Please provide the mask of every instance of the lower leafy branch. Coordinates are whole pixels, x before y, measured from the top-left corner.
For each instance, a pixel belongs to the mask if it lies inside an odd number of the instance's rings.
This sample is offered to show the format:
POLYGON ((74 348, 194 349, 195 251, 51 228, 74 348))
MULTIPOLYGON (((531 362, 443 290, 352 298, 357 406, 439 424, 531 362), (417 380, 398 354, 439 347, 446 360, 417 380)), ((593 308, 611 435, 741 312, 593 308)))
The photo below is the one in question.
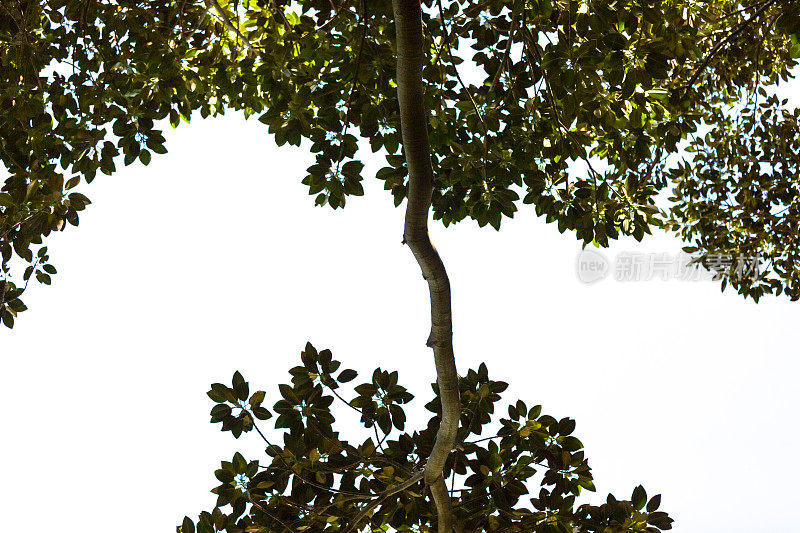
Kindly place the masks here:
MULTIPOLYGON (((210 419, 237 438, 253 429, 265 441, 267 461, 248 460, 238 452, 214 473, 220 484, 211 491, 218 496, 215 507, 193 520, 186 517, 178 528, 178 533, 249 533, 323 531, 350 533, 365 531, 436 531, 438 517, 436 504, 425 493, 424 468, 435 441, 442 409, 438 394, 425 407, 433 414, 425 428, 407 432, 404 408, 414 396, 398 383, 398 373, 376 369, 369 380, 354 386, 350 395, 341 389, 359 375, 354 370, 342 369, 329 350, 318 351, 309 343, 301 354, 301 364, 290 370, 291 381, 278 387, 280 396, 271 410, 263 406, 267 394, 260 390, 250 394, 249 383, 236 371, 230 386, 215 382, 207 395, 215 402, 210 419), (360 413, 364 440, 346 441, 334 428, 336 399, 360 413), (263 432, 258 423, 272 419, 276 432, 263 432), (279 434, 283 443, 271 442, 267 435, 279 434), (382 438, 369 434, 381 430, 382 438)), ((583 490, 596 490, 581 441, 574 436, 575 420, 544 415, 540 406, 529 407, 521 400, 508 406, 508 417, 498 417, 494 410, 508 384, 490 379, 484 363, 459 379, 462 408, 456 446, 444 466, 443 477, 449 481, 455 531, 476 532, 640 532, 657 533, 671 528, 672 519, 659 510, 660 496, 648 498, 643 486, 636 487, 628 501, 609 495, 601 505, 575 503, 583 490)))

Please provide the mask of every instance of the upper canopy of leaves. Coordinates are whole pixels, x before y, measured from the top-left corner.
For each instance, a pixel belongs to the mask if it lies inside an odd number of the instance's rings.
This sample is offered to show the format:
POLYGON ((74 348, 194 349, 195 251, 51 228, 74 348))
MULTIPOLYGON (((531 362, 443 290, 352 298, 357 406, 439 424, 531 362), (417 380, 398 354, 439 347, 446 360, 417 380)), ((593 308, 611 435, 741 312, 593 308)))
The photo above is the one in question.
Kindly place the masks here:
MULTIPOLYGON (((696 194, 721 208, 712 181, 729 177, 734 170, 718 167, 720 179, 692 165, 681 167, 669 159, 698 128, 712 128, 706 141, 718 146, 730 130, 743 127, 727 110, 747 91, 786 78, 800 51, 797 39, 800 17, 796 1, 768 0, 749 5, 727 0, 699 4, 682 0, 492 0, 479 2, 425 2, 424 19, 429 61, 423 72, 436 187, 433 200, 433 216, 448 224, 468 218, 497 227, 517 210, 520 198, 564 231, 570 228, 582 242, 603 245, 622 234, 640 238, 661 220, 653 198, 674 179, 678 184, 674 226, 709 253, 726 246, 729 211, 702 209, 710 224, 697 224, 696 194)), ((259 117, 279 145, 306 143, 317 159, 303 180, 319 204, 342 207, 347 196, 363 194, 359 138, 386 157, 387 165, 377 175, 399 204, 406 195, 407 179, 399 132, 391 3, 387 0, 287 1, 28 1, 21 0, 0 6, 0 158, 10 173, 0 192, 0 251, 3 272, 8 274, 14 253, 30 266, 21 277, 48 283, 55 270, 37 247, 50 232, 79 222, 78 214, 90 201, 76 189, 99 173, 112 174, 118 161, 149 163, 153 154, 167 151, 156 122, 168 119, 174 127, 198 110, 203 117, 234 109, 259 117)), ((751 124, 762 132, 738 129, 754 151, 765 154, 763 179, 789 175, 778 163, 791 161, 791 145, 773 141, 797 126, 797 116, 770 104, 776 120, 762 120, 763 107, 756 108, 751 124)), ((9 281, 0 287, 0 315, 7 326, 23 308, 20 284, 9 281)), ((761 200, 783 225, 797 205, 796 181, 782 194, 761 200)), ((792 251, 774 282, 797 297, 797 258, 792 251)), ((750 248, 761 248, 758 217, 752 217, 755 226, 743 232, 750 248)), ((732 198, 749 185, 729 180, 732 198)), ((796 251, 794 241, 783 240, 776 247, 796 251)))

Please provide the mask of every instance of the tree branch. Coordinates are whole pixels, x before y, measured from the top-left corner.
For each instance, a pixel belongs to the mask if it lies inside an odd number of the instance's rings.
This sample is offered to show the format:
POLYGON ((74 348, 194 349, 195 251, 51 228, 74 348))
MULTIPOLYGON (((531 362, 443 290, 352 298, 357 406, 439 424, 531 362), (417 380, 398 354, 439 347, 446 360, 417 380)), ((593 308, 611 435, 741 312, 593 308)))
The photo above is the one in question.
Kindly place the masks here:
POLYGON ((268 511, 254 499, 250 493, 248 493, 248 499, 252 505, 258 509, 263 513, 274 520, 278 522, 284 529, 290 533, 293 533, 293 530, 286 524, 276 516, 268 511))
POLYGON ((354 530, 363 519, 382 502, 391 496, 405 490, 423 478, 424 474, 424 470, 419 470, 408 479, 400 484, 388 488, 383 492, 373 501, 362 510, 353 520, 346 529, 343 530, 343 533, 349 533, 354 530))
POLYGON ((769 0, 762 5, 747 19, 743 21, 725 37, 715 44, 702 62, 695 71, 687 83, 686 88, 687 93, 712 60, 722 48, 747 27, 767 9, 778 0, 769 0))
POLYGON ((519 14, 513 11, 508 39, 504 53, 499 66, 494 76, 488 91, 491 96, 500 79, 502 73, 509 59, 517 24, 519 20, 519 14))
POLYGON ((435 442, 424 469, 424 478, 431 491, 437 509, 439 533, 451 533, 453 528, 452 502, 442 475, 445 463, 455 443, 460 412, 459 388, 452 341, 452 324, 450 284, 443 262, 430 240, 427 225, 433 190, 433 176, 422 80, 422 71, 425 61, 425 53, 420 0, 393 0, 397 42, 397 86, 403 146, 409 175, 407 204, 403 239, 414 255, 429 286, 431 309, 431 329, 427 345, 433 349, 442 409, 442 415, 435 442))
POLYGON ((484 135, 488 135, 487 129, 480 111, 469 89, 463 81, 460 75, 452 53, 450 42, 450 34, 446 26, 443 6, 441 0, 437 0, 438 7, 443 34, 445 47, 453 67, 454 72, 457 80, 465 92, 475 111, 484 133, 484 135))
POLYGON ((363 13, 361 17, 362 32, 357 55, 354 70, 353 78, 346 102, 345 117, 344 123, 339 135, 338 140, 340 147, 338 158, 336 164, 336 172, 338 173, 341 162, 344 156, 344 136, 349 128, 352 102, 356 86, 358 83, 359 74, 368 27, 367 19, 368 15, 366 0, 363 0, 363 13))
POLYGON ((230 20, 227 14, 220 5, 217 0, 205 0, 206 7, 209 12, 213 10, 218 14, 226 28, 237 36, 241 40, 248 52, 248 54, 255 57, 259 54, 254 47, 238 28, 230 20))

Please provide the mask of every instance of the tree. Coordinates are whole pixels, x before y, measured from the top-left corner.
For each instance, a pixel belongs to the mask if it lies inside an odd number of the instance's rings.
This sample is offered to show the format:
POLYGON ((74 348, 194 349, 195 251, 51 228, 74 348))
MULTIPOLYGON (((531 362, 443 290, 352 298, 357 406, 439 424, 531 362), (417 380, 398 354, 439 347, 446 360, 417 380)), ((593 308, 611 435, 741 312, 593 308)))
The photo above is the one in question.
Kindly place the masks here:
POLYGON ((424 407, 434 414, 422 431, 405 432, 405 406, 414 398, 398 381, 398 373, 377 368, 368 380, 354 387, 355 397, 347 401, 339 391, 358 376, 355 370, 343 369, 330 350, 318 350, 308 343, 301 355, 301 364, 291 369, 291 383, 279 385, 281 398, 275 405, 275 429, 285 431, 283 444, 273 444, 257 426, 274 415, 262 405, 267 393, 260 391, 250 394, 249 383, 236 371, 230 386, 215 382, 207 394, 215 402, 210 419, 237 437, 254 429, 265 442, 270 461, 264 466, 237 453, 214 473, 221 484, 212 490, 218 497, 214 511, 201 513, 197 523, 186 517, 181 526, 181 532, 246 531, 360 531, 369 524, 371 531, 422 531, 442 522, 441 502, 435 500, 436 483, 447 478, 451 486, 445 488, 451 530, 466 531, 607 531, 609 527, 622 531, 657 531, 671 528, 672 519, 659 509, 660 495, 648 499, 644 487, 636 486, 629 500, 619 501, 610 494, 605 505, 574 505, 582 489, 595 490, 582 442, 572 435, 576 425, 571 418, 556 419, 543 413, 540 405, 529 407, 521 400, 508 406, 508 417, 494 421, 495 407, 508 384, 490 379, 485 364, 464 374, 458 382, 462 408, 458 415, 457 444, 433 484, 424 479, 438 438, 443 403, 439 394, 424 407), (375 435, 361 443, 350 443, 332 428, 336 418, 331 406, 337 399, 359 413, 362 424, 375 435), (530 510, 520 501, 530 490, 525 484, 537 480, 542 486, 530 510), (498 435, 477 438, 492 422, 499 422, 498 435), (426 491, 434 494, 433 502, 423 498, 426 491), (465 487, 453 485, 457 478, 465 487), (230 513, 219 510, 229 505, 230 513))
MULTIPOLYGON (((443 264, 427 236, 428 213, 448 224, 468 218, 499 228, 503 216, 512 216, 522 188, 524 201, 587 244, 603 245, 623 234, 640 239, 663 220, 695 242, 704 262, 713 254, 759 250, 766 246, 789 251, 773 271, 752 284, 728 268, 720 273, 745 295, 784 291, 796 299, 797 277, 794 231, 797 184, 791 179, 796 149, 790 138, 774 143, 774 133, 795 133, 797 118, 773 98, 759 104, 758 113, 731 114, 732 103, 750 109, 748 96, 787 76, 798 55, 798 7, 789 2, 715 2, 705 9, 685 3, 533 2, 436 3, 390 2, 204 3, 21 2, 3 7, 2 159, 11 173, 0 193, 3 271, 10 272, 13 252, 28 265, 21 277, 48 283, 55 272, 42 241, 52 231, 76 224, 89 199, 71 189, 101 173, 113 173, 116 155, 146 164, 166 148, 154 121, 169 118, 174 126, 198 109, 203 117, 237 108, 265 123, 279 144, 309 142, 317 160, 303 180, 320 205, 343 208, 347 196, 363 193, 355 127, 374 151, 384 150, 389 165, 378 173, 398 205, 407 199, 404 240, 416 257, 431 290, 432 329, 428 342, 436 357, 440 413, 436 435, 425 455, 423 478, 437 509, 425 516, 442 531, 452 530, 452 500, 444 481, 467 403, 458 399, 469 392, 456 373, 451 338, 449 286, 443 264), (696 165, 669 159, 700 126, 709 128, 696 165), (655 195, 675 180, 677 206, 667 218, 655 204, 655 195), (465 41, 473 46, 476 85, 460 69, 465 41), (766 214, 781 231, 777 238, 759 229, 766 214), (739 154, 726 160, 739 180, 710 155, 739 154), (569 162, 583 160, 589 171, 575 174, 569 162), (781 186, 764 190, 757 185, 781 177, 781 186), (722 192, 732 192, 729 210, 718 200, 722 192), (736 131, 738 144, 731 148, 729 131, 736 131), (729 232, 732 213, 740 229, 729 232), (757 147, 755 159, 746 155, 749 146, 757 147)), ((26 287, 8 281, 2 285, 2 320, 8 327, 25 307, 19 298, 26 287)), ((603 520, 626 520, 641 508, 641 492, 635 491, 630 504, 609 502, 603 520)), ((550 443, 572 459, 567 430, 536 414, 531 418, 561 442, 550 443)), ((592 531, 594 517, 544 502, 544 507, 564 511, 564 522, 592 531)), ((257 415, 241 412, 230 430, 244 431, 257 415)), ((317 401, 328 402, 317 387, 300 382, 317 401)), ((579 489, 556 486, 558 497, 579 489)), ((381 499, 395 489, 372 489, 381 499)), ((364 424, 382 423, 368 415, 364 424)))

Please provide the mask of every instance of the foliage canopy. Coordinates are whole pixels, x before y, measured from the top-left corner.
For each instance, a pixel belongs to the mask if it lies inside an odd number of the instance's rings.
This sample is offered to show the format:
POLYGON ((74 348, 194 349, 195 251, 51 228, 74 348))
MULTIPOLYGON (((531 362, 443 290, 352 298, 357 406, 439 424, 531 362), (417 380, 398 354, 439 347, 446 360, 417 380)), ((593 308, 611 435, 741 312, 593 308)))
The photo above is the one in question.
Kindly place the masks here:
MULTIPOLYGON (((586 243, 604 245, 623 234, 641 239, 653 225, 665 225, 692 242, 701 260, 720 253, 770 256, 773 264, 756 281, 720 273, 747 296, 786 292, 793 300, 799 297, 798 254, 797 114, 763 89, 788 78, 800 55, 800 6, 790 0, 693 2, 682 0, 490 0, 422 3, 428 58, 423 74, 434 177, 433 215, 447 225, 468 218, 497 227, 523 203, 586 243), (656 194, 674 184, 673 208, 665 215, 655 204, 656 194), (696 156, 676 155, 686 145, 696 156)), ((154 154, 167 152, 159 120, 176 126, 197 111, 204 117, 239 109, 265 123, 278 144, 298 145, 305 139, 316 160, 302 180, 319 205, 342 208, 348 196, 363 195, 359 138, 384 155, 388 164, 377 173, 398 204, 407 196, 407 172, 401 146, 395 76, 394 27, 390 1, 187 1, 122 2, 53 0, 48 2, 4 1, 0 21, 0 157, 10 174, 0 191, 0 254, 6 278, 0 313, 7 327, 25 307, 19 297, 30 276, 47 285, 56 271, 42 242, 50 233, 75 224, 89 200, 80 186, 115 170, 118 162, 148 164, 154 154)))
MULTIPOLYGON (((497 228, 524 203, 586 244, 603 246, 625 234, 640 240, 657 225, 679 232, 705 265, 717 254, 769 255, 771 266, 757 277, 741 277, 728 267, 718 270, 724 281, 755 300, 770 292, 800 298, 800 182, 798 178, 798 113, 767 91, 775 83, 788 80, 800 54, 800 4, 789 0, 707 0, 467 0, 141 1, 13 0, 0 4, 0 158, 10 174, 0 190, 0 319, 9 328, 26 305, 20 299, 31 277, 48 285, 56 272, 43 239, 79 221, 79 213, 91 202, 80 189, 98 176, 167 151, 160 124, 187 122, 196 111, 204 118, 235 109, 264 123, 279 145, 306 145, 316 159, 302 179, 317 204, 344 208, 348 196, 362 196, 363 149, 381 153, 388 164, 376 173, 398 205, 407 199, 406 238, 431 288, 432 329, 429 340, 437 365, 436 397, 425 406, 434 414, 425 430, 405 432, 405 406, 413 396, 398 384, 397 373, 377 369, 348 402, 337 390, 358 375, 308 344, 274 408, 276 429, 285 430, 282 446, 267 442, 268 466, 237 454, 218 469, 217 507, 178 527, 184 532, 355 531, 368 524, 372 531, 534 531, 561 532, 658 531, 671 528, 671 520, 639 485, 628 501, 609 497, 603 506, 575 505, 581 490, 595 487, 571 418, 556 419, 518 402, 510 406, 497 435, 470 441, 490 423, 505 383, 490 380, 485 365, 460 377, 455 374, 447 274, 427 235, 427 211, 447 225, 467 219, 497 228), (357 445, 338 437, 331 408, 335 396, 360 413, 363 426, 376 434, 357 445), (533 480, 542 486, 530 510, 519 503, 533 480), (668 213, 656 205, 656 195, 672 190, 668 213), (467 485, 459 490, 443 481, 450 475, 467 485)), ((212 421, 240 437, 270 419, 264 391, 250 395, 249 384, 236 372, 231 386, 212 384, 212 421)))
MULTIPOLYGON (((398 381, 398 373, 377 368, 366 381, 353 387, 350 401, 341 390, 358 377, 355 370, 343 369, 329 350, 317 350, 308 343, 301 355, 301 364, 291 369, 291 383, 280 385, 280 399, 274 404, 274 426, 284 434, 281 445, 273 444, 257 425, 273 416, 263 405, 265 392, 250 392, 249 384, 238 371, 229 386, 216 382, 207 393, 215 404, 211 411, 211 423, 219 423, 236 438, 255 429, 267 446, 268 462, 249 461, 238 452, 214 473, 221 484, 212 491, 218 496, 215 509, 201 513, 197 521, 186 518, 181 526, 182 533, 298 531, 360 531, 368 525, 371 531, 425 531, 436 519, 436 508, 426 497, 420 468, 432 448, 442 409, 437 396, 424 407, 433 414, 424 430, 407 432, 404 408, 414 398, 398 381), (357 411, 368 436, 363 442, 347 442, 333 428, 336 400, 357 411), (230 505, 228 513, 219 510, 230 505)), ((520 400, 507 406, 507 417, 499 417, 496 409, 507 383, 490 379, 484 363, 476 370, 469 370, 460 380, 462 406, 457 444, 442 473, 451 483, 457 531, 537 531, 558 532, 659 531, 671 528, 672 519, 659 509, 660 495, 649 498, 643 486, 636 486, 629 500, 618 500, 610 494, 603 505, 574 505, 582 489, 594 490, 592 475, 580 440, 573 435, 575 420, 544 415, 540 405, 530 407, 520 400), (527 506, 523 498, 529 495, 532 480, 542 485, 527 506)))

